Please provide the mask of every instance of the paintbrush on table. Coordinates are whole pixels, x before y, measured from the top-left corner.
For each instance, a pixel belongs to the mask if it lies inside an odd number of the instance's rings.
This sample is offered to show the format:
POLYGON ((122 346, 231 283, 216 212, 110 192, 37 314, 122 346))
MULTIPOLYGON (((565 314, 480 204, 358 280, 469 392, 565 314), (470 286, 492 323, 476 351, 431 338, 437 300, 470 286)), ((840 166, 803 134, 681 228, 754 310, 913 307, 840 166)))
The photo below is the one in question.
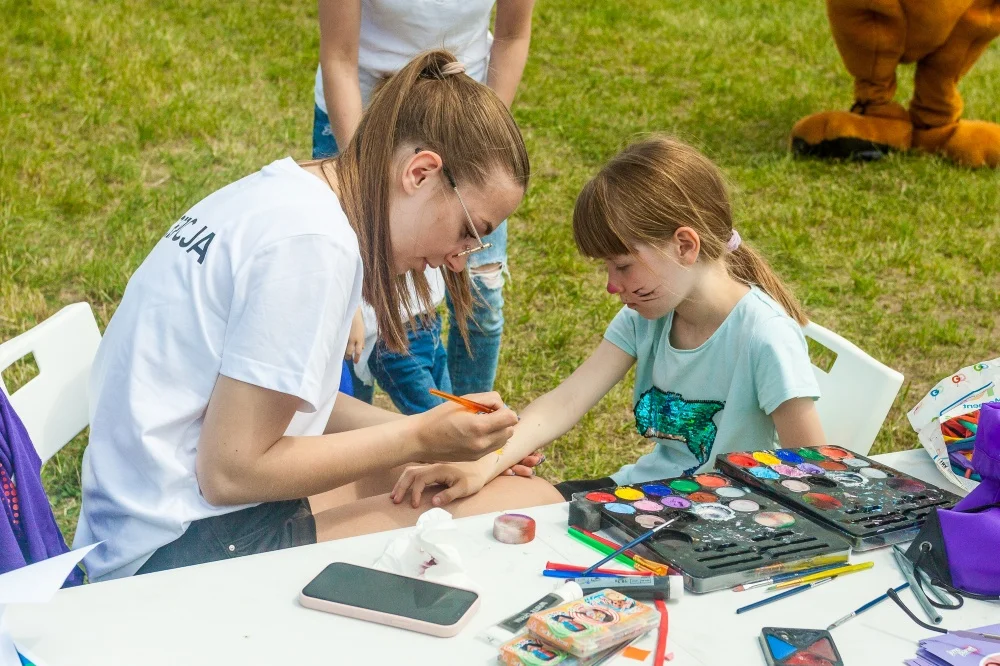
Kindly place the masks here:
POLYGON ((680 519, 685 515, 680 513, 653 528, 646 533, 626 544, 593 565, 583 572, 582 576, 586 576, 598 568, 609 562, 619 555, 650 538, 663 529, 680 519))
MULTIPOLYGON (((888 592, 874 599, 862 605, 862 606, 834 622, 827 627, 828 632, 840 626, 856 616, 868 610, 889 598, 888 592)), ((909 583, 904 583, 894 588, 894 591, 897 593, 909 587, 909 583)))
POLYGON ((740 614, 748 611, 780 600, 805 591, 814 587, 830 582, 836 578, 836 575, 831 577, 803 584, 759 601, 737 609, 735 613, 740 614))

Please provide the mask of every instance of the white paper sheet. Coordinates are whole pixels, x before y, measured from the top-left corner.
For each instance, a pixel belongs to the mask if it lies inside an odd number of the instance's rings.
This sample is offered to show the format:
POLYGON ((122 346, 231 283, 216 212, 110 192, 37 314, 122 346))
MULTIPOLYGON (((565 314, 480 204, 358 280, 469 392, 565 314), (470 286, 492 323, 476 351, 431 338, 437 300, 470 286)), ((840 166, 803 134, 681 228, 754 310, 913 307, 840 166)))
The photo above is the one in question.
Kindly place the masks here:
POLYGON ((0 666, 20 666, 20 661, 12 639, 5 625, 4 614, 6 605, 17 603, 46 603, 56 594, 72 570, 98 543, 38 562, 0 575, 0 666))

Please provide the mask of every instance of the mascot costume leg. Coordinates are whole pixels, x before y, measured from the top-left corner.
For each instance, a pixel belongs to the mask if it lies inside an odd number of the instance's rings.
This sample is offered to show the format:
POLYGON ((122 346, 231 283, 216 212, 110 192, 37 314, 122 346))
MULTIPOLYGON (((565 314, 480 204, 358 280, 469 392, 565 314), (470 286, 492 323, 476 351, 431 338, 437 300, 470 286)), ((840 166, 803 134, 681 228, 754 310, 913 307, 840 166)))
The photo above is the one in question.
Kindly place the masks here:
POLYGON ((792 130, 792 148, 798 153, 820 157, 876 159, 889 150, 905 151, 914 148, 943 155, 960 164, 972 167, 1000 167, 1000 124, 962 120, 963 103, 956 86, 1000 32, 1000 0, 827 0, 828 17, 836 44, 848 71, 855 78, 855 102, 850 112, 837 111, 814 114, 799 121, 792 130), (917 62, 913 100, 908 111, 894 100, 898 64, 917 62))

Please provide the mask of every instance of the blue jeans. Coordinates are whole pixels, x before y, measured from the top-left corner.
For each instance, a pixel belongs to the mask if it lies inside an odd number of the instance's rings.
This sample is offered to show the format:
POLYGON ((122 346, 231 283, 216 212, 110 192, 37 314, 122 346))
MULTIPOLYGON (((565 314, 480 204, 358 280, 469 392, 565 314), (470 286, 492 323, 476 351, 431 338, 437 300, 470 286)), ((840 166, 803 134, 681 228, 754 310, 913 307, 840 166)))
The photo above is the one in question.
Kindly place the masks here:
MULTIPOLYGON (((368 367, 376 381, 389 396, 399 411, 408 415, 424 412, 442 403, 442 399, 430 394, 428 390, 432 388, 451 393, 452 389, 445 347, 441 338, 442 317, 437 312, 425 326, 418 318, 416 328, 408 330, 409 353, 401 354, 390 351, 381 341, 377 342, 368 362, 368 367)), ((374 387, 363 384, 352 372, 355 382, 355 396, 371 403, 374 387)))
MULTIPOLYGON (((458 395, 491 391, 495 380, 504 322, 502 289, 507 265, 507 225, 505 220, 494 232, 482 238, 484 242, 492 243, 491 249, 469 256, 468 265, 475 288, 473 313, 469 323, 470 349, 466 350, 460 335, 449 335, 447 347, 447 367, 453 379, 454 390, 458 395), (490 264, 499 264, 502 269, 495 274, 478 274, 477 269, 490 264)), ((327 114, 314 105, 313 158, 334 157, 339 151, 327 114)), ((457 331, 452 301, 447 297, 451 330, 457 331)), ((354 381, 355 396, 363 400, 366 394, 358 392, 365 385, 358 381, 354 381)), ((364 387, 369 390, 367 402, 371 402, 370 387, 364 387)), ((379 384, 385 388, 385 384, 379 379, 379 384)), ((380 350, 377 346, 372 357, 380 350)), ((402 409, 394 397, 393 402, 402 409)))
POLYGON ((494 243, 494 247, 470 257, 477 258, 478 266, 495 263, 499 263, 502 267, 493 274, 481 274, 471 271, 473 286, 473 311, 468 323, 470 345, 468 350, 458 331, 451 296, 446 296, 449 312, 448 362, 455 391, 459 395, 491 391, 495 380, 504 325, 503 310, 504 300, 502 291, 506 261, 507 224, 503 223, 489 236, 484 237, 484 241, 494 243), (483 260, 479 255, 492 255, 483 260))

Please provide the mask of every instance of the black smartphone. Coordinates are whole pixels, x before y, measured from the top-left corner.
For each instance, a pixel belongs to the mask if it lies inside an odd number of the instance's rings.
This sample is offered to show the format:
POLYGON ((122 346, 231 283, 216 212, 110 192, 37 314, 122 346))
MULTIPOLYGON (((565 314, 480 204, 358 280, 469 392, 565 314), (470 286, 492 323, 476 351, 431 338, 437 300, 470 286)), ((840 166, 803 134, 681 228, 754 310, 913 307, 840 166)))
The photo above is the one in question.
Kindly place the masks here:
POLYGON ((443 637, 456 635, 479 607, 479 595, 472 591, 337 561, 329 565, 302 590, 299 600, 302 605, 310 608, 443 637))

